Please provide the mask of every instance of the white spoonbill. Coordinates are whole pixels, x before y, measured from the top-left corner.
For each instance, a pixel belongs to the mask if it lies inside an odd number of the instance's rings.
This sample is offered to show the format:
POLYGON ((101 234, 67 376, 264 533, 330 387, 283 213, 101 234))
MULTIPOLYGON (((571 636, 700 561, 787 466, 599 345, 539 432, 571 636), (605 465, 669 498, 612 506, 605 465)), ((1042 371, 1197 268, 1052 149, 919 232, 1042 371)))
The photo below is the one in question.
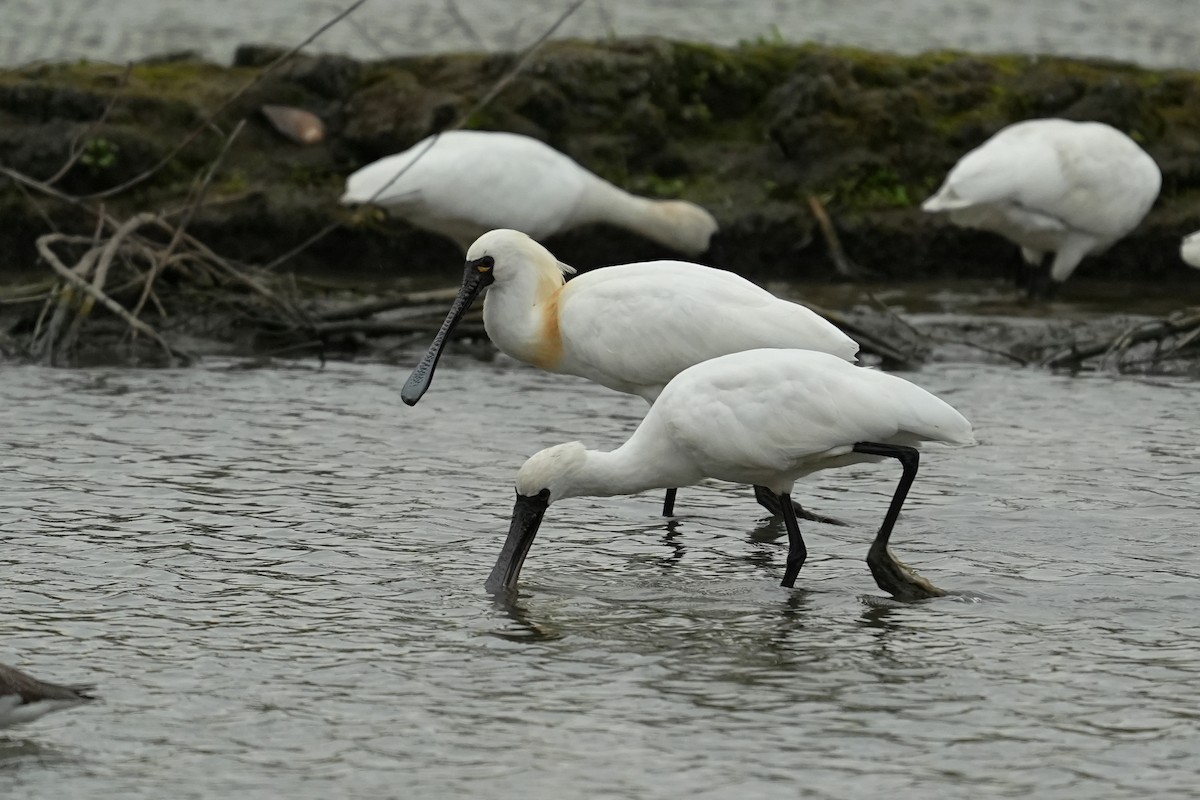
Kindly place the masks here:
POLYGON ((760 349, 723 356, 689 367, 667 385, 628 441, 612 452, 589 450, 577 442, 558 445, 535 454, 521 467, 516 480, 517 495, 508 538, 486 584, 490 592, 512 589, 549 503, 572 497, 630 494, 650 489, 691 485, 707 478, 764 486, 778 494, 789 536, 789 550, 782 586, 791 587, 808 553, 789 499, 795 480, 816 471, 890 457, 900 460, 904 472, 866 560, 879 587, 904 600, 945 594, 894 558, 886 545, 918 468, 918 442, 935 441, 958 445, 974 444, 971 424, 955 409, 923 389, 894 375, 854 366, 829 354, 800 350, 760 349))
POLYGON ((465 251, 474 240, 491 229, 508 228, 519 230, 539 240, 588 223, 604 223, 625 228, 687 255, 696 255, 705 251, 718 224, 705 209, 686 201, 649 199, 632 195, 588 171, 566 155, 531 137, 512 133, 455 130, 429 137, 400 153, 376 161, 349 175, 342 204, 377 203, 418 226, 451 238, 465 251))
POLYGON ((35 720, 48 713, 93 701, 95 697, 89 693, 93 687, 87 686, 71 686, 57 685, 39 680, 14 668, 0 664, 0 729, 35 720))
POLYGON ((940 189, 921 205, 926 212, 946 212, 955 224, 999 233, 1018 244, 1027 263, 1031 265, 1029 293, 1050 295, 1068 278, 1086 255, 1099 253, 1133 230, 1148 212, 1159 193, 1162 174, 1153 159, 1127 135, 1103 123, 1038 118, 1010 125, 961 158, 945 179, 940 189), (1039 268, 1046 252, 1055 253, 1048 275, 1039 268))
MULTIPOLYGON (((684 262, 659 261, 602 267, 565 282, 564 271, 574 272, 526 234, 502 228, 483 235, 469 248, 462 287, 436 337, 400 392, 404 403, 414 406, 429 387, 447 336, 480 291, 490 285, 483 311, 486 332, 503 353, 548 371, 579 376, 621 392, 639 395, 652 405, 668 382, 688 367, 721 355, 763 347, 819 350, 853 362, 859 344, 809 308, 780 299, 732 272, 684 262)), ((768 509, 778 514, 778 499, 757 485, 756 498, 768 509)), ((673 512, 674 491, 668 492, 663 515, 673 512)))
POLYGON ((1197 231, 1184 237, 1181 244, 1180 254, 1183 261, 1189 265, 1200 269, 1200 231, 1197 231))

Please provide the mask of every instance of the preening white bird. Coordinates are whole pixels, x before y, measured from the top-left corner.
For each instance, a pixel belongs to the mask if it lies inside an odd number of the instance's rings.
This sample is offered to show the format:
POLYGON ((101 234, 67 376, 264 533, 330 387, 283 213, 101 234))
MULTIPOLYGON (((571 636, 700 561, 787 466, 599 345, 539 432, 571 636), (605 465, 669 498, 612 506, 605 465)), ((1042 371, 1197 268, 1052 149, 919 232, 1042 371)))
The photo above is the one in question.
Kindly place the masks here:
POLYGON ((1024 259, 1032 266, 1030 294, 1050 294, 1072 274, 1084 256, 1101 252, 1136 228, 1153 205, 1161 187, 1161 172, 1152 158, 1127 135, 1103 123, 1039 118, 1010 125, 961 158, 937 192, 921 205, 926 212, 945 212, 955 224, 1000 233, 1020 246, 1024 259), (1055 253, 1048 275, 1040 268, 1045 253, 1055 253))
POLYGON ((1197 231, 1183 238, 1180 252, 1182 260, 1189 265, 1200 269, 1200 231, 1197 231))
POLYGON ((791 587, 808 553, 789 499, 795 481, 811 472, 890 457, 900 460, 904 472, 866 560, 879 587, 904 600, 945 594, 893 557, 887 543, 918 468, 918 444, 927 440, 963 446, 975 443, 971 424, 954 408, 925 390, 897 376, 855 366, 828 354, 802 350, 758 349, 715 358, 684 370, 665 387, 638 428, 622 446, 609 452, 585 449, 579 442, 557 445, 535 454, 521 467, 516 480, 517 495, 507 540, 486 584, 489 591, 498 592, 513 588, 548 505, 571 497, 631 494, 650 489, 692 485, 705 478, 761 485, 778 494, 789 536, 789 550, 782 586, 791 587))
POLYGON ((625 228, 685 254, 696 255, 707 250, 718 223, 705 209, 686 201, 648 199, 628 193, 587 170, 566 155, 531 137, 512 133, 455 130, 428 137, 403 152, 376 161, 354 172, 347 181, 342 204, 375 203, 419 226, 452 238, 465 251, 474 240, 491 229, 508 228, 519 230, 539 240, 584 224, 603 223, 625 228))
POLYGON ((44 682, 14 668, 0 664, 0 729, 35 720, 48 713, 93 701, 95 697, 90 694, 92 686, 66 686, 44 682))
MULTIPOLYGON (((526 234, 511 230, 494 230, 482 236, 469 248, 462 286, 437 336, 401 391, 403 402, 414 406, 429 387, 447 336, 484 286, 489 286, 483 313, 486 332, 503 353, 547 371, 575 375, 622 392, 638 395, 653 404, 671 379, 695 364, 726 354, 764 347, 810 349, 855 362, 859 344, 809 308, 780 299, 732 272, 684 262, 658 261, 611 266, 592 270, 566 282, 564 272, 574 272, 526 234)), ((768 509, 778 514, 778 498, 756 485, 756 498, 768 509)), ((663 514, 673 512, 674 492, 669 492, 663 514)))

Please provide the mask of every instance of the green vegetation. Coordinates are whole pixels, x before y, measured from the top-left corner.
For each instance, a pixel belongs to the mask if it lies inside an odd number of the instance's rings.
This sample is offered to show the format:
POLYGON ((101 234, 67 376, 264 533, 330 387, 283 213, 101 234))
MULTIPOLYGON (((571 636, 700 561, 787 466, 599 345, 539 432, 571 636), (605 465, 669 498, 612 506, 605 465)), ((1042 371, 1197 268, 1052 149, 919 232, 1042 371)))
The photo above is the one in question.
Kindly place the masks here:
MULTIPOLYGON (((837 224, 846 226, 847 246, 887 225, 887 235, 955 240, 945 229, 929 225, 915 207, 962 154, 1011 121, 1042 116, 1100 119, 1126 131, 1149 150, 1164 170, 1164 195, 1144 231, 1165 241, 1200 224, 1200 135, 1200 75, 1181 71, 1149 71, 1122 64, 1012 55, 982 56, 942 51, 907 57, 846 48, 788 44, 771 30, 734 48, 653 39, 551 42, 490 104, 467 120, 467 127, 521 131, 544 139, 603 176, 641 194, 689 199, 710 207, 722 224, 722 233, 749 266, 777 264, 773 249, 803 239, 813 231, 806 195, 828 197, 837 224)), ((339 58, 301 57, 253 86, 208 124, 205 118, 258 74, 258 66, 227 67, 194 60, 158 61, 124 67, 82 61, 0 71, 0 111, 6 126, 0 162, 33 176, 51 176, 65 163, 78 136, 84 153, 60 184, 69 193, 84 194, 113 186, 152 166, 189 133, 201 131, 155 178, 107 201, 113 213, 177 206, 222 148, 238 119, 250 121, 213 178, 211 196, 229 199, 219 210, 201 212, 194 223, 211 235, 214 248, 249 258, 286 249, 342 212, 335 203, 345 174, 373 159, 401 149, 460 118, 514 63, 514 55, 473 53, 398 59, 362 64, 339 58), (301 147, 280 137, 262 118, 258 108, 267 103, 305 107, 325 119, 330 138, 317 146, 301 147), (89 128, 112 105, 104 125, 89 128)), ((17 213, 0 240, 14 259, 33 259, 27 233, 45 224, 10 182, 0 186, 0 202, 17 213)), ((351 242, 372 252, 393 246, 369 231, 351 242)), ((276 53, 262 47, 239 63, 267 64, 276 53)), ((866 267, 876 266, 869 251, 854 254, 866 267)), ((64 210, 50 209, 69 228, 73 218, 64 210)))

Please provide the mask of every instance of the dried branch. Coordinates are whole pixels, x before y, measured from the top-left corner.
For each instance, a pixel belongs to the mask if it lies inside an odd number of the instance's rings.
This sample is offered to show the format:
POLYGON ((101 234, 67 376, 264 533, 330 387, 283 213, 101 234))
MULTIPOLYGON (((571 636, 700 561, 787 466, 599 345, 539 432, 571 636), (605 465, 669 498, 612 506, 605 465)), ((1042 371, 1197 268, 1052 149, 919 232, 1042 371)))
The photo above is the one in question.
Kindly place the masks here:
MULTIPOLYGON (((1046 367, 1079 369, 1087 359, 1102 355, 1102 365, 1114 352, 1119 354, 1117 367, 1121 368, 1120 359, 1134 345, 1152 341, 1161 342, 1171 336, 1184 335, 1168 353, 1176 352, 1200 335, 1200 314, 1193 311, 1179 314, 1166 318, 1140 323, 1127 329, 1115 337, 1083 343, 1073 342, 1067 347, 1055 352, 1041 361, 1041 365, 1046 367)), ((1161 353, 1150 359, 1152 363, 1162 357, 1161 353)))
POLYGON ((829 254, 839 275, 847 280, 860 279, 869 275, 868 271, 855 263, 846 255, 841 244, 840 239, 824 206, 820 199, 810 193, 807 197, 807 202, 820 229, 825 240, 829 254))
MULTIPOLYGON (((152 339, 163 349, 169 363, 176 364, 180 359, 167 343, 153 328, 129 314, 125 309, 87 281, 73 269, 66 267, 52 249, 50 245, 60 240, 61 234, 52 233, 41 236, 36 240, 36 246, 39 253, 46 261, 65 281, 100 303, 130 326, 152 339)), ((53 359, 53 348, 46 354, 53 359)), ((96 253, 95 248, 88 253, 96 253)))
POLYGON ((132 312, 133 316, 138 316, 151 292, 154 281, 170 261, 185 234, 187 226, 202 203, 212 179, 232 144, 244 128, 246 120, 242 119, 227 138, 221 150, 211 164, 196 190, 192 199, 166 248, 147 274, 142 293, 132 312))
POLYGON ((906 320, 889 305, 872 292, 867 291, 863 293, 893 320, 918 338, 929 342, 954 345, 959 345, 974 349, 1012 361, 1022 366, 1026 366, 1029 361, 1011 352, 978 344, 964 339, 953 339, 930 332, 921 330, 906 320))

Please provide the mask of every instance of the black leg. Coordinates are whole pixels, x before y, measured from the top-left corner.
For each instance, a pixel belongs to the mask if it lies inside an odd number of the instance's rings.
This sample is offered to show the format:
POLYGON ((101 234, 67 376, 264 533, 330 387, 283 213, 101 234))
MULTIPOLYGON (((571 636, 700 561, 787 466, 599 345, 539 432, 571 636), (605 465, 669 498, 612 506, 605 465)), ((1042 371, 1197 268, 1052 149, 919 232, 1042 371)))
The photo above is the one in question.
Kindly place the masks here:
MULTIPOLYGON (((780 499, 775 493, 765 487, 755 485, 754 489, 757 502, 765 508, 773 515, 778 516, 782 515, 780 499)), ((842 526, 847 526, 847 523, 836 518, 820 515, 806 510, 797 502, 793 500, 791 504, 797 519, 842 526)))
POLYGON ((1027 298, 1033 298, 1040 280, 1049 275, 1048 266, 1049 260, 1046 255, 1042 256, 1037 263, 1031 263, 1025 259, 1023 254, 1018 255, 1018 265, 1015 271, 1015 284, 1018 290, 1024 292, 1027 298))
POLYGON ((664 516, 673 516, 673 511, 676 497, 677 489, 671 488, 666 490, 662 514, 664 516))
POLYGON ((888 548, 889 539, 904 502, 918 470, 919 452, 913 447, 867 442, 859 442, 854 445, 854 450, 861 453, 896 458, 902 465, 903 473, 896 489, 884 520, 868 553, 867 562, 878 586, 901 600, 912 600, 944 595, 945 593, 895 558, 888 548))
POLYGON ((789 542, 789 547, 784 576, 781 582, 781 586, 789 588, 793 587, 799 572, 806 558, 807 551, 789 495, 785 493, 780 495, 782 515, 788 532, 789 542))
POLYGON ((1048 268, 1040 266, 1032 273, 1026 286, 1027 298, 1032 301, 1048 301, 1053 299, 1057 293, 1058 284, 1052 279, 1048 268))

